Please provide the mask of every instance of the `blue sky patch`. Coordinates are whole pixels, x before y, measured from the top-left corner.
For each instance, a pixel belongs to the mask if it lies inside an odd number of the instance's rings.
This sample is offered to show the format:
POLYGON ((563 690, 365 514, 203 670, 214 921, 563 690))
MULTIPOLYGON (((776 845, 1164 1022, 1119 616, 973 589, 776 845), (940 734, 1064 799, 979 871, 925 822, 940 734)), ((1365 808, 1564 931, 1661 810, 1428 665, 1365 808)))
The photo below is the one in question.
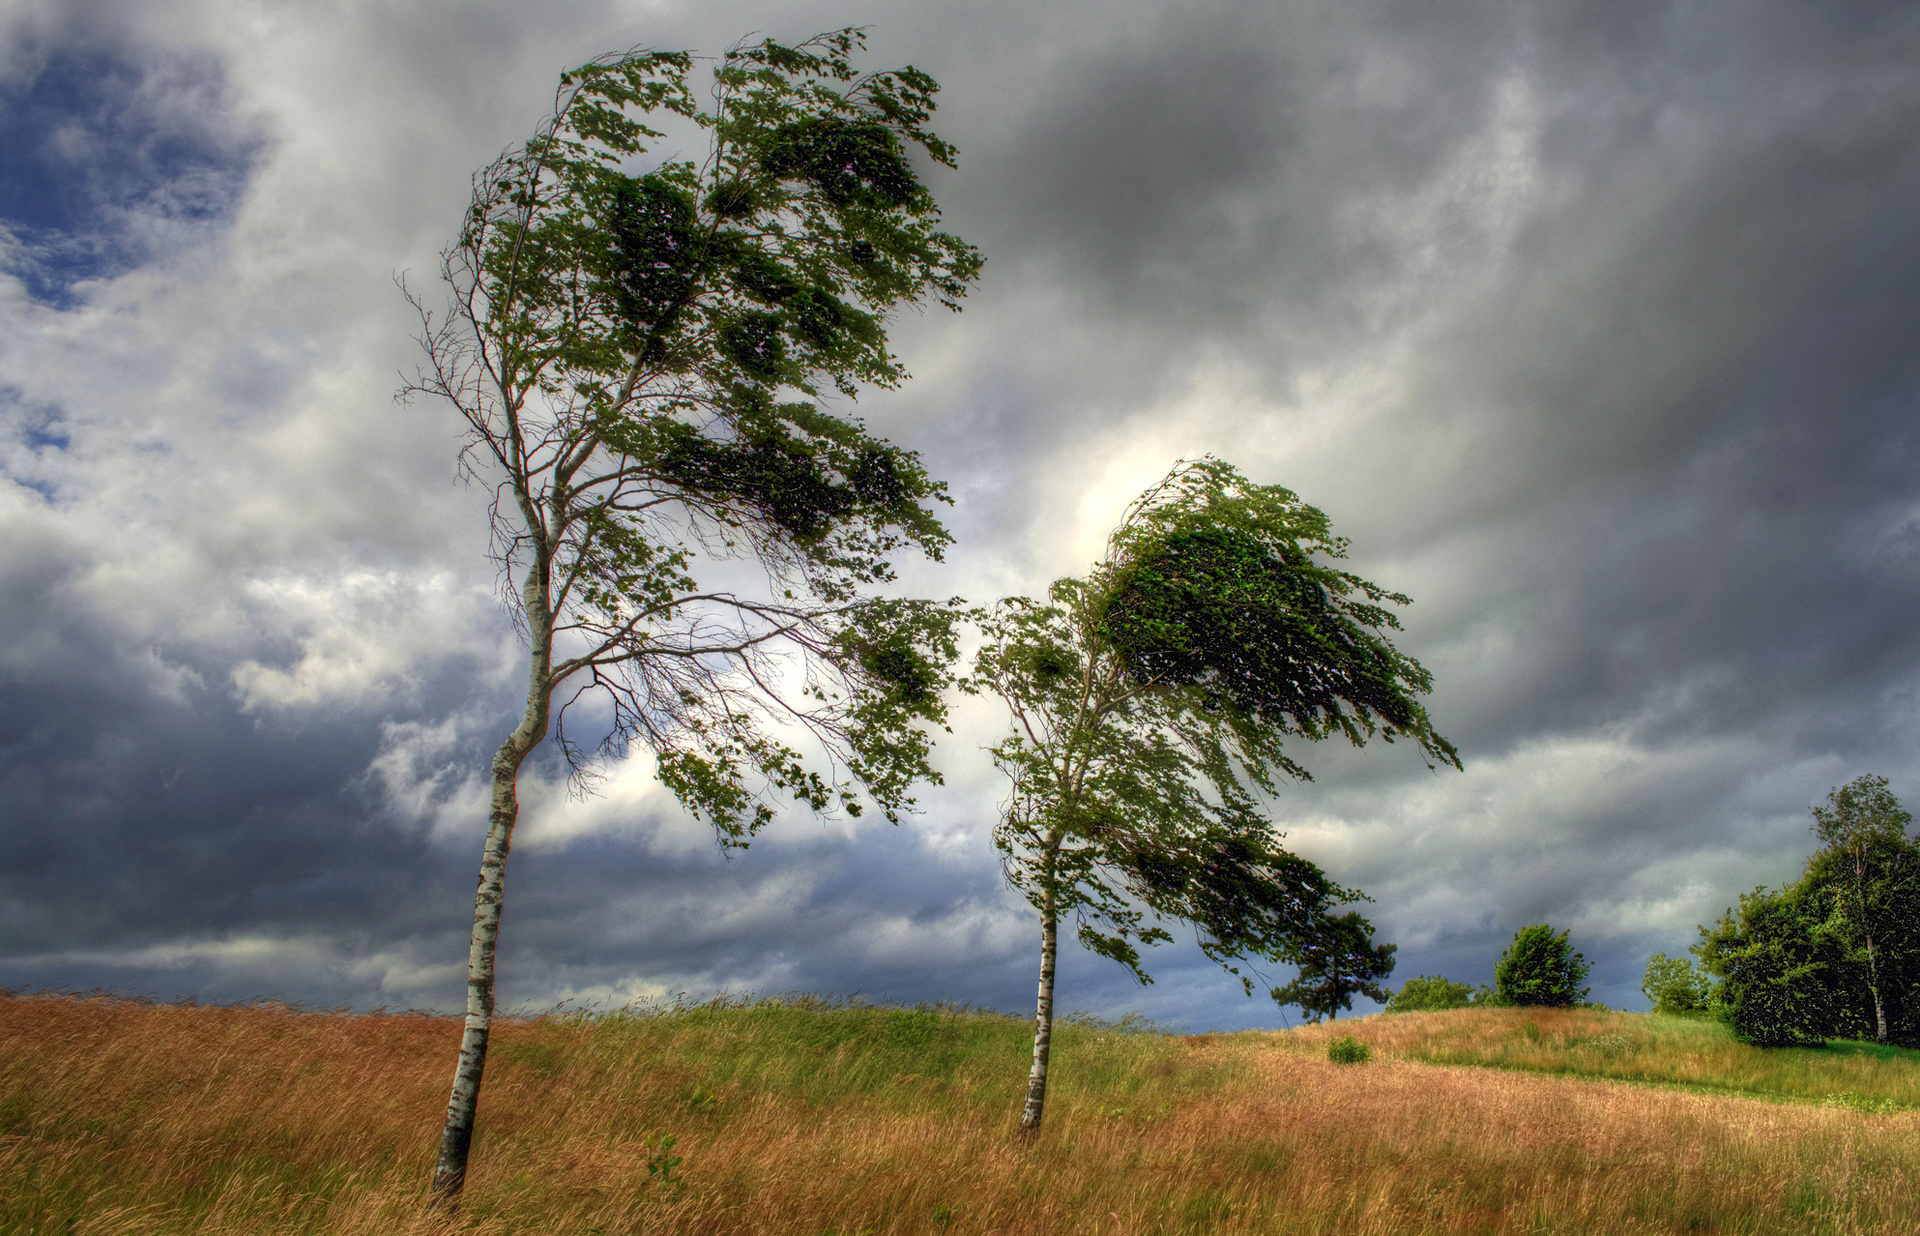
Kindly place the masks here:
POLYGON ((150 259, 183 237, 232 218, 261 142, 232 119, 219 66, 206 59, 137 65, 105 54, 64 51, 51 55, 36 74, 0 87, 0 211, 0 226, 13 235, 5 263, 36 300, 64 309, 74 304, 74 286, 83 280, 112 276, 150 259))

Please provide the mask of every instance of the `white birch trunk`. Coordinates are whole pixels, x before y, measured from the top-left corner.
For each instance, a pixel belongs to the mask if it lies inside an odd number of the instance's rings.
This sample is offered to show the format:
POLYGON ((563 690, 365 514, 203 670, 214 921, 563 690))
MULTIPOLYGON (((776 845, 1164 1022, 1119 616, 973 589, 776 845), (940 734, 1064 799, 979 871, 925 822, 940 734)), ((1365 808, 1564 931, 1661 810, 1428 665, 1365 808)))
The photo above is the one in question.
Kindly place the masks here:
POLYGON ((1869 969, 1869 986, 1876 1014, 1877 1032, 1877 1042, 1883 1044, 1887 1043, 1887 1026, 1877 976, 1877 969, 1873 938, 1870 933, 1867 937, 1867 949, 1869 969))
POLYGON ((495 956, 503 901, 505 869, 517 816, 517 774, 525 758, 545 737, 551 696, 551 630, 543 572, 536 566, 525 587, 532 644, 528 701, 522 720, 497 751, 491 765, 492 786, 490 820, 480 872, 470 945, 468 985, 464 1031, 436 1168, 432 1179, 431 1196, 448 1209, 456 1208, 464 1183, 489 1039, 494 1002, 495 956))
POLYGON ((1038 1133, 1044 1112, 1053 1019, 1053 998, 1057 952, 1057 916, 1053 890, 1049 886, 1043 910, 1043 945, 1037 997, 1036 1026, 1029 1082, 1020 1128, 1022 1134, 1030 1137, 1038 1133))

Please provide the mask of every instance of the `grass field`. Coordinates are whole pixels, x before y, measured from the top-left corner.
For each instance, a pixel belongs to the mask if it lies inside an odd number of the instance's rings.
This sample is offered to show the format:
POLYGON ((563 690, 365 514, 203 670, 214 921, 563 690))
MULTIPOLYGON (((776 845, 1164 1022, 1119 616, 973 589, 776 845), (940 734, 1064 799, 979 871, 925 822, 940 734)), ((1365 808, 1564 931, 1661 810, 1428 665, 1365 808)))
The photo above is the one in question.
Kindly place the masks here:
POLYGON ((1920 1109, 1920 1051, 1862 1043, 1831 1043, 1821 1049, 1755 1049, 1739 1043, 1724 1025, 1708 1019, 1619 1013, 1605 1010, 1474 1009, 1439 1013, 1403 1014, 1329 1023, 1267 1038, 1277 1047, 1294 1052, 1322 1053, 1327 1038, 1347 1034, 1394 1058, 1446 1065, 1470 1065, 1688 1086, 1705 1090, 1819 1101, 1884 1112, 1920 1109))
POLYGON ((1910 1233, 1919 1230, 1920 1058, 1900 1052, 1755 1053, 1710 1024, 1602 1013, 1496 1010, 1370 1018, 1279 1034, 1176 1037, 1080 1023, 1061 1028, 1046 1131, 1031 1145, 1012 1137, 1028 1047, 1024 1022, 986 1013, 834 1007, 805 1001, 509 1022, 497 1030, 464 1212, 444 1226, 420 1209, 458 1036, 457 1022, 424 1016, 352 1016, 27 995, 0 999, 0 1233, 752 1233, 1517 1232, 1910 1233), (1351 1033, 1375 1046, 1370 1064, 1339 1066, 1325 1060, 1325 1039, 1351 1033))

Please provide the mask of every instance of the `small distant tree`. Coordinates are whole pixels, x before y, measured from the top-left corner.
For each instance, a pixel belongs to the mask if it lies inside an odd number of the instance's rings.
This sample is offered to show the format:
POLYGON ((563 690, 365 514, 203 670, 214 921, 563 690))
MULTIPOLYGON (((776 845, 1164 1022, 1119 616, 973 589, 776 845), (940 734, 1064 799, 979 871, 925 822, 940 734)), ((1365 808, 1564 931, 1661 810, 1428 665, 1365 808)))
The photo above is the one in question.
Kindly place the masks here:
POLYGON ((1279 1005, 1298 1005, 1309 1021, 1336 1019, 1337 1011, 1350 1010, 1356 995, 1383 1002, 1393 995, 1382 983, 1393 971, 1397 946, 1391 943, 1373 944, 1373 926, 1355 910, 1336 916, 1322 916, 1311 931, 1296 937, 1286 955, 1300 967, 1296 978, 1284 986, 1273 989, 1271 996, 1279 1005))
POLYGON ((1585 999, 1588 990, 1581 987, 1590 969, 1583 956, 1571 948, 1568 932, 1554 933, 1549 925, 1537 924, 1521 928, 1495 967, 1495 985, 1502 1002, 1515 1006, 1569 1007, 1585 999))
POLYGON ((420 308, 427 362, 410 390, 449 400, 467 422, 463 464, 492 491, 493 553, 529 658, 525 709, 490 761, 491 805, 470 943, 467 1018, 431 1190, 453 1206, 463 1186, 490 1032, 495 958, 521 766, 550 733, 578 776, 596 752, 619 756, 636 743, 653 756, 659 780, 727 845, 743 845, 784 800, 857 813, 865 800, 895 819, 916 780, 930 777, 928 728, 941 725, 955 614, 937 603, 874 598, 902 552, 938 556, 949 537, 931 508, 945 497, 913 454, 874 437, 832 400, 898 384, 906 374, 886 345, 885 318, 896 305, 931 299, 954 308, 981 265, 976 251, 943 231, 912 154, 950 165, 954 151, 926 128, 936 84, 919 71, 856 72, 857 29, 794 44, 740 44, 713 65, 710 104, 695 100, 689 53, 638 51, 609 55, 562 75, 552 114, 531 138, 479 172, 458 239, 444 254, 447 309, 420 308), (700 159, 646 160, 665 116, 707 139, 700 159), (568 714, 589 722, 598 741, 580 742, 568 714))
POLYGON ((1457 982, 1438 976, 1419 976, 1408 980, 1388 999, 1385 1010, 1391 1013, 1447 1010, 1467 1007, 1474 1002, 1474 988, 1469 984, 1457 982))
POLYGON ((1432 685, 1426 671, 1386 640, 1399 623, 1388 607, 1409 601, 1324 561, 1344 557, 1345 542, 1331 535, 1325 516, 1282 487, 1254 485, 1225 462, 1183 462, 1131 506, 1090 576, 1057 580, 1044 603, 1021 597, 1004 600, 981 618, 985 637, 968 688, 998 693, 1012 712, 1012 732, 992 753, 1013 786, 995 836, 1007 877, 1040 913, 1041 951, 1033 1056, 1021 1129, 1031 1136, 1042 1122, 1049 1069, 1058 923, 1071 915, 1083 946, 1123 964, 1144 984, 1139 946, 1172 938, 1160 922, 1179 919, 1198 927, 1202 951, 1254 988, 1237 963, 1251 957, 1284 962, 1297 942, 1312 938, 1333 905, 1354 899, 1314 865, 1284 850, 1257 796, 1276 792, 1279 776, 1309 776, 1282 745, 1287 738, 1409 739, 1433 760, 1458 767, 1458 754, 1431 726, 1418 698, 1432 685))
POLYGON ((1710 989, 1709 977, 1696 968, 1691 959, 1670 957, 1663 953, 1657 953, 1650 958, 1643 980, 1642 991, 1650 1002, 1654 1012, 1666 1014, 1690 1014, 1705 1010, 1710 989))
POLYGON ((1909 938, 1913 933, 1911 892, 1920 868, 1908 831, 1914 820, 1890 790, 1887 777, 1866 774, 1830 793, 1827 805, 1813 807, 1814 829, 1826 848, 1811 864, 1809 875, 1827 887, 1829 912, 1823 924, 1862 972, 1871 1001, 1877 1042, 1888 1041, 1888 1017, 1883 994, 1888 937, 1909 938), (1821 881, 1819 868, 1830 869, 1821 881))

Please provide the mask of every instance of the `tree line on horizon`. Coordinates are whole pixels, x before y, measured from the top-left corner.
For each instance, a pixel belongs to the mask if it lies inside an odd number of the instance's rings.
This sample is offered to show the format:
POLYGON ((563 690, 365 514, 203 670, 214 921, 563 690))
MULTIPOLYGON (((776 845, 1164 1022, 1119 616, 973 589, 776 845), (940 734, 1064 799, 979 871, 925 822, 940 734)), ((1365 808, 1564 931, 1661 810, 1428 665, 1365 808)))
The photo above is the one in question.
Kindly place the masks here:
MULTIPOLYGON (((1742 1042, 1761 1047, 1810 1047, 1841 1039, 1920 1048, 1920 838, 1910 834, 1914 817, 1901 805, 1884 776, 1867 774, 1831 791, 1825 804, 1811 808, 1820 847, 1807 859, 1799 880, 1779 888, 1757 887, 1711 925, 1701 924, 1693 959, 1656 953, 1649 960, 1641 987, 1656 1013, 1721 1019, 1742 1042)), ((1386 1001, 1387 1012, 1435 1011, 1476 1006, 1546 1003, 1571 1005, 1586 968, 1569 969, 1566 936, 1542 925, 1523 929, 1496 969, 1496 986, 1472 986, 1434 975, 1410 979, 1386 1001), (1524 999, 1510 978, 1515 957, 1525 954, 1527 969, 1553 975, 1555 1000, 1524 999)))

